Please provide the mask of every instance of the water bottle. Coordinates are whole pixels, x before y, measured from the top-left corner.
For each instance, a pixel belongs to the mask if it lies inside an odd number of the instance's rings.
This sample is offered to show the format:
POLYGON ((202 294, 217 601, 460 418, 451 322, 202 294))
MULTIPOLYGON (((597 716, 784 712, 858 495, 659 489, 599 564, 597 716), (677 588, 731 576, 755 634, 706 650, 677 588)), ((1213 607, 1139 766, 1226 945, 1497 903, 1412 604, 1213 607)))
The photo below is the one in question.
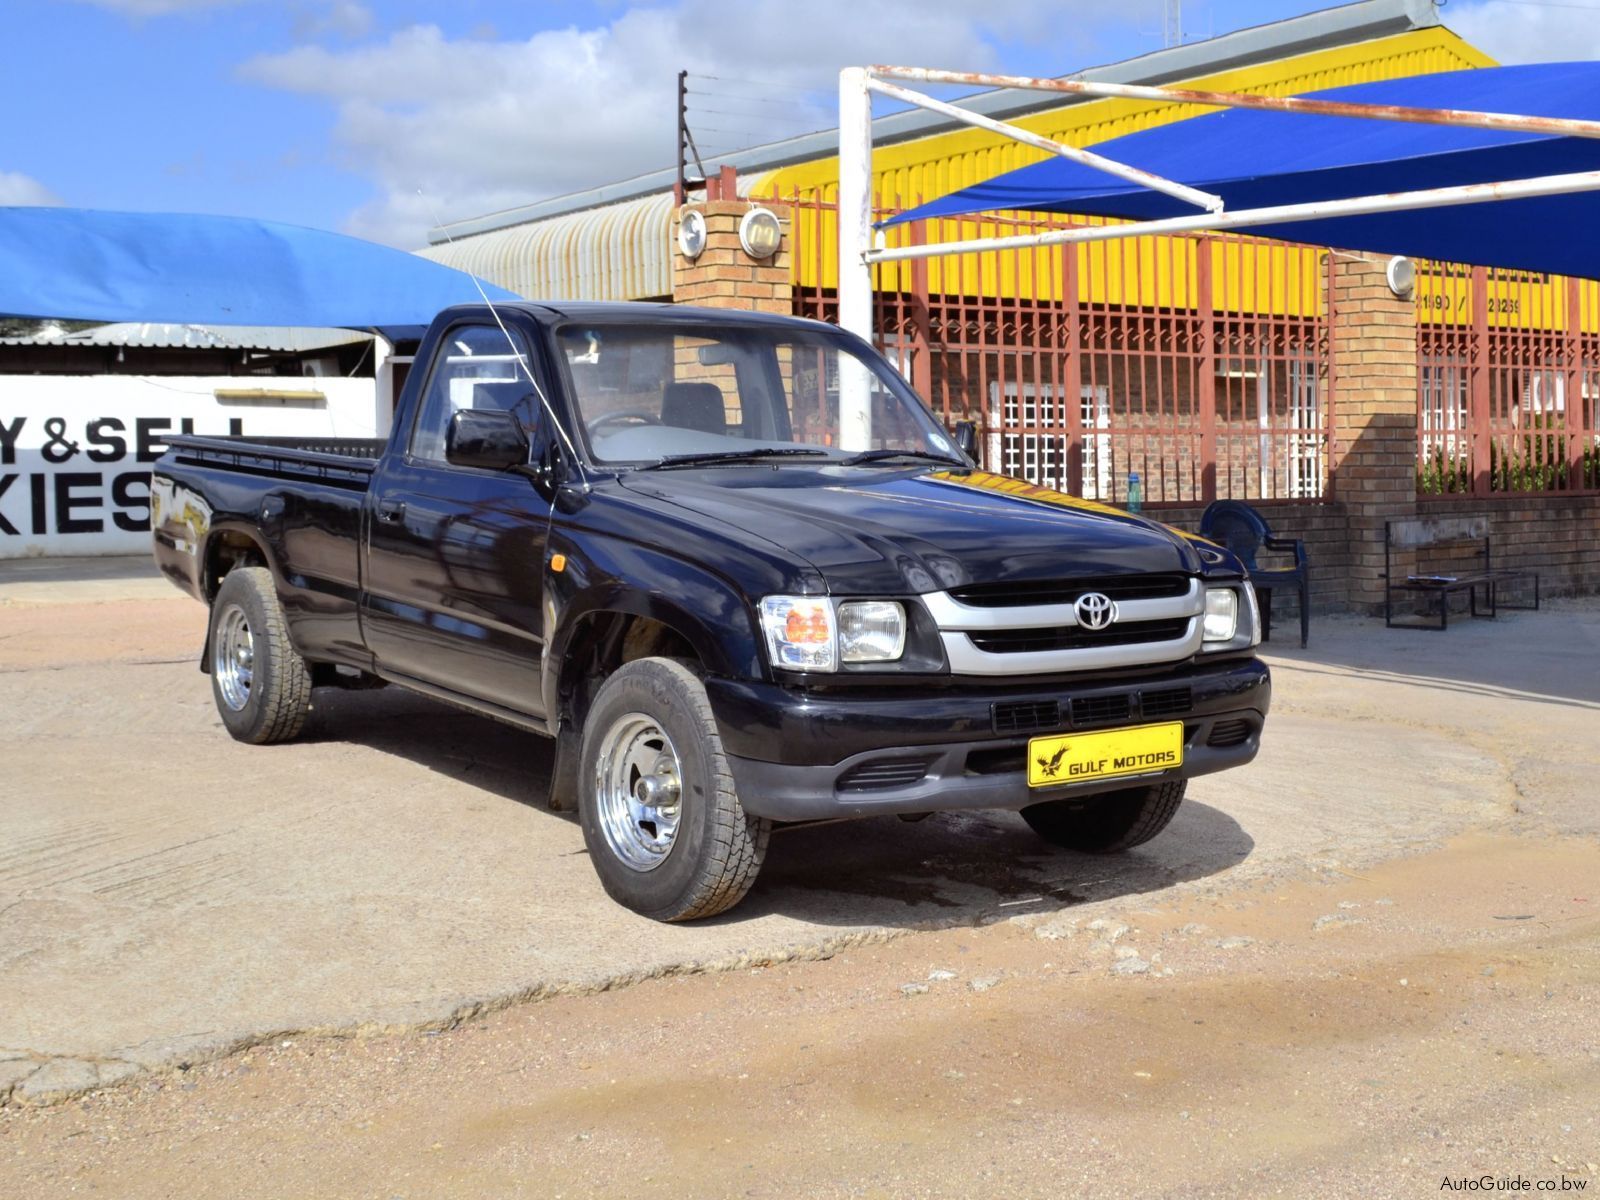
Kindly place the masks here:
POLYGON ((1130 472, 1128 477, 1127 492, 1127 511, 1136 514, 1142 512, 1142 484, 1140 476, 1137 472, 1130 472))

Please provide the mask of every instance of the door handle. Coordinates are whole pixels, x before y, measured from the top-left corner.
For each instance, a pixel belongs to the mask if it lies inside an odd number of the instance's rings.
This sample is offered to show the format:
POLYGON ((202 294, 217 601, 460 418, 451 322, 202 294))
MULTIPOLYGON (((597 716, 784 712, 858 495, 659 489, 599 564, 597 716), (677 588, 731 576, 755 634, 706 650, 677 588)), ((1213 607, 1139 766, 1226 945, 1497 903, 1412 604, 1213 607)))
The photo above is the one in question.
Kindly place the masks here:
POLYGON ((402 500, 394 502, 379 502, 376 507, 376 513, 379 520, 386 523, 400 523, 404 517, 406 506, 402 500))

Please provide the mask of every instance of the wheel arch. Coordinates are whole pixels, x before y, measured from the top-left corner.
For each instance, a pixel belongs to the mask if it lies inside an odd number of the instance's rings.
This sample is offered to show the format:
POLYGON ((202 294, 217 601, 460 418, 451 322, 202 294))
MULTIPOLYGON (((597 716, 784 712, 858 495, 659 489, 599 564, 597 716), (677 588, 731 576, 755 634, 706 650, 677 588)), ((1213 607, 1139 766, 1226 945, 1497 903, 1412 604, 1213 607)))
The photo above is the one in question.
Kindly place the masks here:
POLYGON ((224 525, 210 530, 201 552, 200 585, 203 597, 208 604, 213 602, 224 578, 232 570, 241 565, 259 565, 271 570, 276 580, 276 565, 260 535, 246 526, 224 525))
POLYGON ((243 526, 223 525, 210 529, 199 555, 199 585, 202 597, 210 610, 201 653, 200 670, 210 676, 215 617, 214 603, 225 577, 236 568, 243 566, 262 566, 272 573, 275 583, 277 578, 277 568, 263 541, 255 531, 243 526))
POLYGON ((548 712, 580 730, 590 700, 599 683, 625 663, 648 657, 686 658, 696 662, 701 670, 719 672, 726 669, 725 653, 712 632, 697 616, 661 597, 640 593, 621 593, 564 621, 551 661, 556 665, 546 682, 548 712))

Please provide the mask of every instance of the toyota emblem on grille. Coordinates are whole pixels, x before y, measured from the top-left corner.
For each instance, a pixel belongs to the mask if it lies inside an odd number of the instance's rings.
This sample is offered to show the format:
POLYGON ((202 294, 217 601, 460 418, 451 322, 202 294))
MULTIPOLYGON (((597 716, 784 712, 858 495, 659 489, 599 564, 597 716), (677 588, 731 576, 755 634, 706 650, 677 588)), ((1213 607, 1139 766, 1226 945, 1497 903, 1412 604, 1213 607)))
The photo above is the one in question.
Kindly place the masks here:
POLYGON ((1117 608, 1114 602, 1102 593, 1090 592, 1079 597, 1075 604, 1075 612, 1079 625, 1088 630, 1097 631, 1107 629, 1117 618, 1117 608))

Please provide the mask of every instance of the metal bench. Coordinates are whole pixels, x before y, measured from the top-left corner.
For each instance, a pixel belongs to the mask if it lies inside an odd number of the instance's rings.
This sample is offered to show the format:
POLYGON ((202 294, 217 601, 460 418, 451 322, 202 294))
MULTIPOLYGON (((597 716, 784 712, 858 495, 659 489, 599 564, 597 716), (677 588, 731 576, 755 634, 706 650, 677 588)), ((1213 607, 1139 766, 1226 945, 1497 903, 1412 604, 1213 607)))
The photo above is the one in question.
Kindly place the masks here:
POLYGON ((1500 608, 1539 609, 1539 573, 1525 568, 1494 568, 1488 518, 1484 517, 1419 519, 1385 522, 1385 617, 1387 627, 1443 630, 1448 627, 1450 596, 1466 592, 1472 617, 1493 619, 1500 608), (1397 580, 1392 562, 1396 551, 1420 551, 1449 546, 1461 547, 1456 557, 1470 556, 1473 561, 1466 569, 1444 568, 1438 573, 1424 573, 1419 562, 1417 571, 1397 580), (1429 607, 1437 606, 1437 625, 1430 620, 1395 620, 1395 600, 1402 595, 1434 598, 1429 607), (1531 583, 1532 603, 1506 603, 1501 594, 1501 585, 1531 583))

